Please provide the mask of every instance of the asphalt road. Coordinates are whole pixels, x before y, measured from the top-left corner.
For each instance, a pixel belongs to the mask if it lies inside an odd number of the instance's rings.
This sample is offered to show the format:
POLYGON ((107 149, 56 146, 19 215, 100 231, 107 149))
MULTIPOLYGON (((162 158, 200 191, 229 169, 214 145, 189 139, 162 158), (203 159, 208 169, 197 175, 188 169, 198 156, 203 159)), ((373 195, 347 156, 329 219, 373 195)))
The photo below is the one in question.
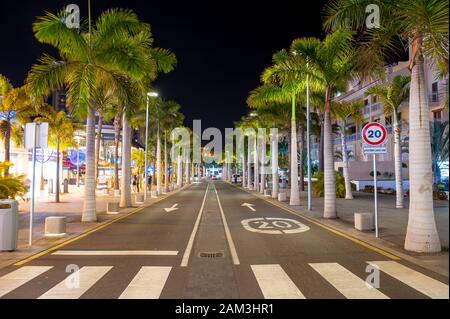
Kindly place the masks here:
POLYGON ((41 298, 74 299, 158 298, 183 299, 325 298, 448 298, 448 279, 361 243, 357 242, 271 204, 229 184, 222 182, 202 181, 130 216, 37 258, 0 270, 0 298, 28 299, 41 298))

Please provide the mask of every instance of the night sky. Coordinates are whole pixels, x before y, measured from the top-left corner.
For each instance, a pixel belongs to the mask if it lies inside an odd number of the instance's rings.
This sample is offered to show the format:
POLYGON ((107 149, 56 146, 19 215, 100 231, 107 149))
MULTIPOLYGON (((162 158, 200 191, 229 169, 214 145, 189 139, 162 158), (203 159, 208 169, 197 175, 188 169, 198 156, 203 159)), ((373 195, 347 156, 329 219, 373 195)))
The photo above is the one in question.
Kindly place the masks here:
MULTIPOLYGON (((259 85, 259 76, 263 69, 271 63, 271 56, 277 50, 288 47, 294 38, 306 36, 322 37, 321 16, 324 1, 312 1, 306 5, 304 1, 238 1, 232 0, 224 1, 112 0, 104 1, 92 0, 93 17, 108 8, 120 7, 134 10, 142 20, 151 24, 157 46, 172 50, 177 56, 179 62, 175 71, 158 79, 155 86, 165 99, 174 99, 182 105, 182 111, 186 116, 186 125, 191 127, 193 119, 201 119, 203 128, 211 126, 219 128, 232 127, 234 122, 247 113, 246 101, 249 91, 259 85)), ((87 0, 68 0, 64 1, 46 0, 20 1, 0 1, 0 73, 10 78, 16 86, 22 84, 30 67, 43 52, 54 53, 48 46, 39 44, 34 38, 31 28, 36 16, 43 15, 46 10, 55 13, 71 2, 80 6, 82 19, 87 18, 87 0)))

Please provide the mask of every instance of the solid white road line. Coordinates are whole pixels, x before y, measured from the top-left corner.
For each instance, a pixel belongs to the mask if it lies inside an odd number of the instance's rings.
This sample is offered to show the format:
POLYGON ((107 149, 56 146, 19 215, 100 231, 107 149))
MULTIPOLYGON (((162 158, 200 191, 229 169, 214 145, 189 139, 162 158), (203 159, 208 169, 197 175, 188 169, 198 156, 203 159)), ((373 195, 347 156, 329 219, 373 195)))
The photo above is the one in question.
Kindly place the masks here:
POLYGON ((310 263, 309 265, 323 277, 342 294, 349 299, 390 299, 388 297, 375 288, 372 287, 363 280, 339 264, 337 263, 310 263))
POLYGON ((305 299, 305 297, 297 287, 292 281, 280 265, 252 265, 251 267, 261 290, 263 294, 266 299, 305 299))
POLYGON ((126 250, 122 251, 120 250, 96 251, 84 250, 80 251, 72 250, 60 250, 53 253, 51 255, 62 256, 174 256, 178 255, 178 251, 172 251, 142 250, 138 250, 134 251, 126 250))
POLYGON ((172 267, 142 267, 141 269, 124 291, 118 299, 157 299, 159 298, 171 271, 172 267))
POLYGON ((216 195, 219 208, 221 215, 225 233, 230 251, 234 265, 240 265, 240 261, 236 250, 234 242, 232 238, 230 230, 223 210, 219 197, 217 190, 214 184, 214 190, 216 195))
POLYGON ((82 267, 79 271, 75 272, 69 276, 64 280, 38 298, 41 299, 78 299, 108 272, 113 267, 109 266, 90 266, 88 267, 82 267))
POLYGON ((52 266, 25 266, 6 275, 0 278, 0 297, 1 297, 18 288, 28 282, 44 273, 53 268, 52 266))
POLYGON ((449 289, 448 285, 427 276, 409 268, 397 262, 393 261, 374 261, 368 263, 373 266, 378 267, 381 271, 411 287, 416 290, 429 297, 435 299, 449 299, 449 289))
POLYGON ((198 216, 189 240, 184 254, 182 259, 181 266, 182 267, 187 267, 189 262, 189 260, 193 246, 196 234, 198 230, 199 226, 202 216, 207 196, 209 188, 209 183, 208 183, 203 200, 201 207, 199 211, 198 216))

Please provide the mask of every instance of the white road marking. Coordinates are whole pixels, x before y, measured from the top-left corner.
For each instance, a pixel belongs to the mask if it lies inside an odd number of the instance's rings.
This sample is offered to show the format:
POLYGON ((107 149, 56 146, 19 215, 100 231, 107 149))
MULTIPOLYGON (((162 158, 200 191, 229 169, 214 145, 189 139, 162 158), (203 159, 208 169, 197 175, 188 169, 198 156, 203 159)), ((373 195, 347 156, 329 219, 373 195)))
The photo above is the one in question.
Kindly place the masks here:
POLYGON ((258 233, 279 235, 282 234, 293 234, 305 232, 311 229, 309 227, 297 221, 292 219, 278 218, 253 218, 240 221, 242 225, 247 231, 258 233))
POLYGON ((225 215, 221 204, 217 190, 214 184, 214 189, 216 196, 219 208, 221 215, 225 233, 230 251, 234 265, 240 265, 240 260, 239 260, 235 245, 233 240, 231 234, 225 215))
POLYGON ((1 297, 16 289, 44 273, 53 268, 52 266, 26 266, 5 275, 0 278, 0 297, 1 297))
POLYGON ((342 294, 349 299, 390 299, 376 288, 371 287, 363 280, 339 264, 337 263, 310 263, 309 265, 323 277, 342 294))
POLYGON ((38 298, 41 299, 78 299, 108 272, 113 268, 110 266, 92 266, 87 267, 83 267, 77 272, 73 273, 64 280, 48 291, 38 298))
POLYGON ((171 208, 165 208, 164 210, 169 213, 169 212, 173 212, 174 211, 179 210, 179 208, 177 208, 178 204, 174 204, 171 208))
POLYGON ((305 299, 305 297, 297 287, 292 281, 280 265, 273 264, 275 265, 252 265, 251 267, 254 274, 261 290, 263 294, 265 299, 305 299))
POLYGON ((178 251, 169 251, 147 250, 115 250, 106 251, 82 250, 78 251, 74 250, 60 250, 53 253, 51 255, 62 256, 174 256, 178 255, 178 251))
POLYGON ((397 262, 393 261, 374 261, 372 262, 367 262, 371 265, 379 267, 381 271, 398 280, 427 296, 434 299, 449 299, 449 289, 448 285, 427 276, 409 268, 397 262))
POLYGON ((159 298, 171 271, 172 267, 142 267, 138 273, 124 291, 118 299, 157 299, 159 298))
POLYGON ((256 210, 252 207, 255 206, 254 204, 244 203, 240 206, 245 207, 249 208, 251 211, 255 212, 256 210))
POLYGON ((181 263, 181 267, 187 267, 189 262, 189 260, 193 246, 197 231, 198 231, 199 226, 202 216, 207 196, 209 188, 209 184, 208 183, 205 193, 201 207, 199 211, 198 216, 189 240, 181 263))

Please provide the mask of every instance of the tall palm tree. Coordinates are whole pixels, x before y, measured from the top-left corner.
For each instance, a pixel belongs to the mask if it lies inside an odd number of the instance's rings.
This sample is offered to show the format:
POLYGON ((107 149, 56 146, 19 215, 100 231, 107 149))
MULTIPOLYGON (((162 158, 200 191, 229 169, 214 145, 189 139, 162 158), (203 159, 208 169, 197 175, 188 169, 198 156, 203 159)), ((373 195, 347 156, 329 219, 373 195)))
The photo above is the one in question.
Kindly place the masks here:
POLYGON ((400 111, 400 106, 409 99, 409 92, 410 76, 397 76, 386 86, 380 84, 372 87, 367 90, 366 95, 374 95, 378 97, 383 104, 384 108, 384 112, 386 116, 391 116, 394 134, 394 153, 395 171, 396 193, 396 208, 404 208, 404 193, 403 189, 402 166, 401 130, 400 111))
POLYGON ((363 119, 361 112, 361 108, 363 105, 362 101, 358 100, 353 102, 345 102, 333 103, 333 107, 332 111, 335 118, 338 121, 339 131, 341 142, 341 150, 343 165, 343 174, 345 182, 345 199, 353 199, 350 179, 348 165, 349 167, 349 158, 348 154, 346 136, 348 119, 353 119, 354 123, 357 124, 362 123, 363 119))
POLYGON ((336 191, 334 165, 333 142, 331 119, 331 103, 335 93, 339 90, 344 90, 348 81, 354 74, 356 56, 352 38, 354 34, 346 28, 342 28, 328 35, 323 41, 313 38, 307 38, 294 40, 291 46, 291 51, 295 52, 295 56, 298 60, 296 64, 299 73, 308 74, 312 80, 323 85, 325 93, 324 122, 324 178, 325 182, 324 203, 324 218, 337 218, 336 205, 336 191))
POLYGON ((82 221, 87 222, 97 221, 96 209, 95 178, 95 110, 90 99, 93 93, 96 83, 104 81, 109 83, 109 87, 114 90, 119 100, 127 100, 126 92, 123 87, 124 77, 131 76, 137 78, 144 77, 149 66, 149 59, 142 49, 143 44, 147 43, 149 32, 149 26, 141 22, 133 12, 119 9, 109 10, 101 14, 96 23, 92 26, 89 8, 89 17, 88 30, 69 29, 63 21, 67 14, 63 12, 57 15, 49 13, 39 18, 33 26, 34 35, 40 42, 52 45, 58 50, 60 58, 55 58, 45 54, 32 69, 27 80, 35 93, 39 95, 47 95, 51 89, 67 87, 68 104, 72 106, 77 106, 77 110, 84 110, 87 114, 86 141, 86 176, 85 199, 82 221))
MULTIPOLYGON (((26 86, 14 88, 9 80, 4 76, 0 74, 0 129, 2 133, 2 138, 4 141, 4 162, 10 162, 11 144, 11 139, 17 141, 19 136, 20 138, 23 134, 22 125, 29 121, 31 116, 35 114, 35 106, 26 86)), ((9 171, 8 165, 5 168, 5 175, 7 175, 9 171)))
POLYGON ((60 169, 61 171, 60 162, 61 150, 74 146, 75 142, 74 140, 75 130, 77 126, 73 121, 72 117, 71 117, 63 111, 56 111, 52 106, 48 106, 45 108, 40 108, 39 111, 40 116, 33 121, 38 122, 45 122, 49 123, 49 146, 56 149, 56 183, 55 202, 60 203, 60 169))
MULTIPOLYGON (((415 155, 409 159, 410 179, 410 194, 409 217, 405 245, 406 250, 418 252, 439 252, 441 248, 440 240, 437 232, 433 204, 433 190, 430 130, 428 116, 429 111, 425 80, 424 61, 427 57, 431 62, 437 64, 444 73, 448 75, 449 43, 449 2, 445 0, 419 0, 413 1, 407 0, 389 1, 375 0, 370 2, 379 6, 381 12, 380 21, 381 28, 366 29, 365 21, 366 17, 365 8, 369 2, 363 0, 334 0, 328 5, 325 11, 326 16, 325 25, 330 30, 343 24, 350 25, 361 33, 365 33, 367 42, 362 44, 372 56, 376 55, 382 57, 378 52, 394 51, 404 51, 405 47, 393 41, 399 37, 405 43, 410 43, 410 66, 411 74, 409 120, 410 131, 409 138, 410 153, 415 155)), ((368 61, 382 62, 381 58, 373 58, 368 61)))

